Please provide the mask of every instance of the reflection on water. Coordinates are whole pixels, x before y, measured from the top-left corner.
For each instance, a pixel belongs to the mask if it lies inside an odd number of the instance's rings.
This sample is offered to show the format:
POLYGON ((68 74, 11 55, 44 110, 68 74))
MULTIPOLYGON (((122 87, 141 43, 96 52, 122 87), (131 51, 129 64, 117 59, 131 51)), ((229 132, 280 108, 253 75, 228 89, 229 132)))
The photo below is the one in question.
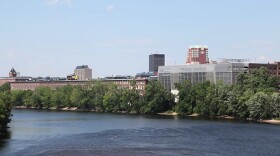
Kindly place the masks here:
POLYGON ((1 149, 5 148, 5 146, 7 143, 10 138, 11 140, 11 134, 12 132, 8 130, 4 135, 0 135, 0 152, 1 150, 1 149))
POLYGON ((84 155, 185 155, 279 155, 280 151, 280 127, 276 125, 272 125, 230 121, 221 121, 213 120, 181 118, 170 116, 149 116, 117 114, 95 113, 89 112, 65 112, 45 111, 23 110, 14 110, 14 115, 9 134, 5 139, 0 139, 0 155, 84 155))

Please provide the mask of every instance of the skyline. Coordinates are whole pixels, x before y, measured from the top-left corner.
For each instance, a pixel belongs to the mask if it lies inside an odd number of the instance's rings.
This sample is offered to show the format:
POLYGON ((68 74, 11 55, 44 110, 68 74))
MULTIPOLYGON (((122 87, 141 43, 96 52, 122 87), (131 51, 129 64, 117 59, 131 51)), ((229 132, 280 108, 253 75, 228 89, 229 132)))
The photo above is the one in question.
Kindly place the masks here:
POLYGON ((187 53, 189 46, 198 44, 207 45, 209 49, 209 59, 226 58, 239 58, 249 59, 254 62, 280 61, 280 12, 278 7, 280 2, 276 0, 260 1, 249 0, 245 2, 240 0, 231 3, 217 0, 211 2, 202 0, 194 1, 185 1, 181 0, 170 2, 163 2, 158 0, 150 1, 145 0, 141 1, 103 1, 51 0, 25 1, 14 2, 3 0, 0 6, 0 49, 0 77, 7 76, 12 66, 23 76, 58 76, 63 77, 74 72, 75 66, 86 64, 93 69, 93 78, 115 75, 132 75, 149 70, 149 54, 158 52, 166 55, 166 65, 185 64, 187 53))

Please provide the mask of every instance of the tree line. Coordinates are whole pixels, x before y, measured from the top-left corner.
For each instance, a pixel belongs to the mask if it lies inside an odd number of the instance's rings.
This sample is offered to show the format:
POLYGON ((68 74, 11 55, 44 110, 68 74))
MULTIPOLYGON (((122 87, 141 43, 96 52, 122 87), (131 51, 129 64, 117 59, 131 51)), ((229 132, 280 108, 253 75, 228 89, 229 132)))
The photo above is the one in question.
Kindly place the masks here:
POLYGON ((238 119, 251 119, 255 120, 276 118, 280 119, 280 109, 279 78, 270 75, 267 69, 262 67, 249 73, 243 73, 238 75, 236 84, 227 85, 222 82, 215 84, 206 81, 202 83, 192 84, 188 81, 175 85, 179 92, 177 97, 169 92, 157 81, 149 81, 144 92, 139 92, 136 88, 136 81, 131 81, 132 90, 130 89, 113 84, 103 83, 99 81, 94 81, 90 82, 86 85, 80 86, 73 86, 69 85, 54 89, 47 87, 37 87, 34 91, 28 90, 15 90, 11 91, 9 84, 5 84, 0 87, 0 129, 1 131, 7 128, 7 125, 10 121, 11 108, 14 106, 23 106, 41 109, 46 108, 60 109, 67 107, 76 107, 80 110, 91 110, 101 112, 124 112, 148 114, 155 114, 161 112, 172 111, 176 112, 180 115, 188 115, 196 113, 202 116, 214 117, 219 116, 231 116, 238 119), (178 101, 174 103, 176 97, 178 101))
POLYGON ((261 68, 254 70, 249 73, 242 73, 237 76, 237 83, 232 85, 227 85, 222 82, 218 82, 217 84, 213 84, 207 81, 193 85, 187 81, 180 84, 176 84, 176 86, 179 91, 178 102, 175 106, 175 111, 180 114, 187 115, 191 114, 196 113, 203 116, 231 116, 238 119, 247 119, 258 120, 263 119, 280 118, 280 108, 279 79, 275 76, 271 76, 266 68, 262 67, 261 68))
POLYGON ((40 109, 44 108, 49 109, 47 108, 59 109, 67 107, 75 107, 81 110, 89 111, 90 110, 101 112, 125 112, 149 114, 154 114, 159 112, 163 112, 167 110, 171 110, 175 106, 174 97, 169 91, 165 90, 163 86, 157 81, 153 81, 149 82, 143 95, 143 93, 136 89, 136 81, 132 80, 131 83, 132 88, 130 89, 123 87, 110 83, 103 83, 99 81, 92 81, 85 85, 74 86, 70 85, 65 86, 57 88, 55 90, 48 87, 37 87, 34 91, 28 90, 14 90, 10 92, 7 92, 7 95, 4 101, 7 103, 10 103, 15 106, 23 106, 36 108, 40 109))

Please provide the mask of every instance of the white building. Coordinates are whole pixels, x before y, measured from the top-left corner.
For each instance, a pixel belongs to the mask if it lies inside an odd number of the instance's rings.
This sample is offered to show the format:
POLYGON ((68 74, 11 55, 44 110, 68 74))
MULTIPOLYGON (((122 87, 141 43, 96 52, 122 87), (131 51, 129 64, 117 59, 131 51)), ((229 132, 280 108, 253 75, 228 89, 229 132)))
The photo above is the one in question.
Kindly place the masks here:
POLYGON ((74 71, 75 74, 78 78, 78 80, 92 80, 92 69, 89 68, 88 65, 83 65, 81 66, 77 66, 75 70, 74 71))
POLYGON ((175 83, 181 83, 187 80, 194 84, 208 80, 213 83, 215 83, 219 81, 222 81, 227 84, 231 84, 236 82, 236 78, 239 73, 244 72, 247 70, 247 65, 243 63, 220 63, 216 64, 190 64, 184 65, 164 66, 160 66, 159 69, 159 80, 163 85, 166 89, 171 90, 177 89, 175 87, 175 83))

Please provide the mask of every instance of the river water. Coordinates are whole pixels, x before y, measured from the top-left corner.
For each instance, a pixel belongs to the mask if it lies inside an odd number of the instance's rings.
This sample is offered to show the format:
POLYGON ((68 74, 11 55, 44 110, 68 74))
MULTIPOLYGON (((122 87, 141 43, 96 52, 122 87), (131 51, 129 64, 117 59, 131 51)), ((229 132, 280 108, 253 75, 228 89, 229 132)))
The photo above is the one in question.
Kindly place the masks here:
POLYGON ((267 124, 218 120, 213 120, 186 118, 182 119, 171 116, 149 116, 135 115, 115 114, 84 112, 62 112, 50 111, 28 110, 13 110, 13 117, 10 126, 9 133, 5 139, 0 139, 0 155, 24 156, 41 155, 68 155, 72 156, 97 155, 119 156, 132 155, 162 155, 166 156, 175 155, 208 156, 233 156, 280 155, 280 126, 267 124))

